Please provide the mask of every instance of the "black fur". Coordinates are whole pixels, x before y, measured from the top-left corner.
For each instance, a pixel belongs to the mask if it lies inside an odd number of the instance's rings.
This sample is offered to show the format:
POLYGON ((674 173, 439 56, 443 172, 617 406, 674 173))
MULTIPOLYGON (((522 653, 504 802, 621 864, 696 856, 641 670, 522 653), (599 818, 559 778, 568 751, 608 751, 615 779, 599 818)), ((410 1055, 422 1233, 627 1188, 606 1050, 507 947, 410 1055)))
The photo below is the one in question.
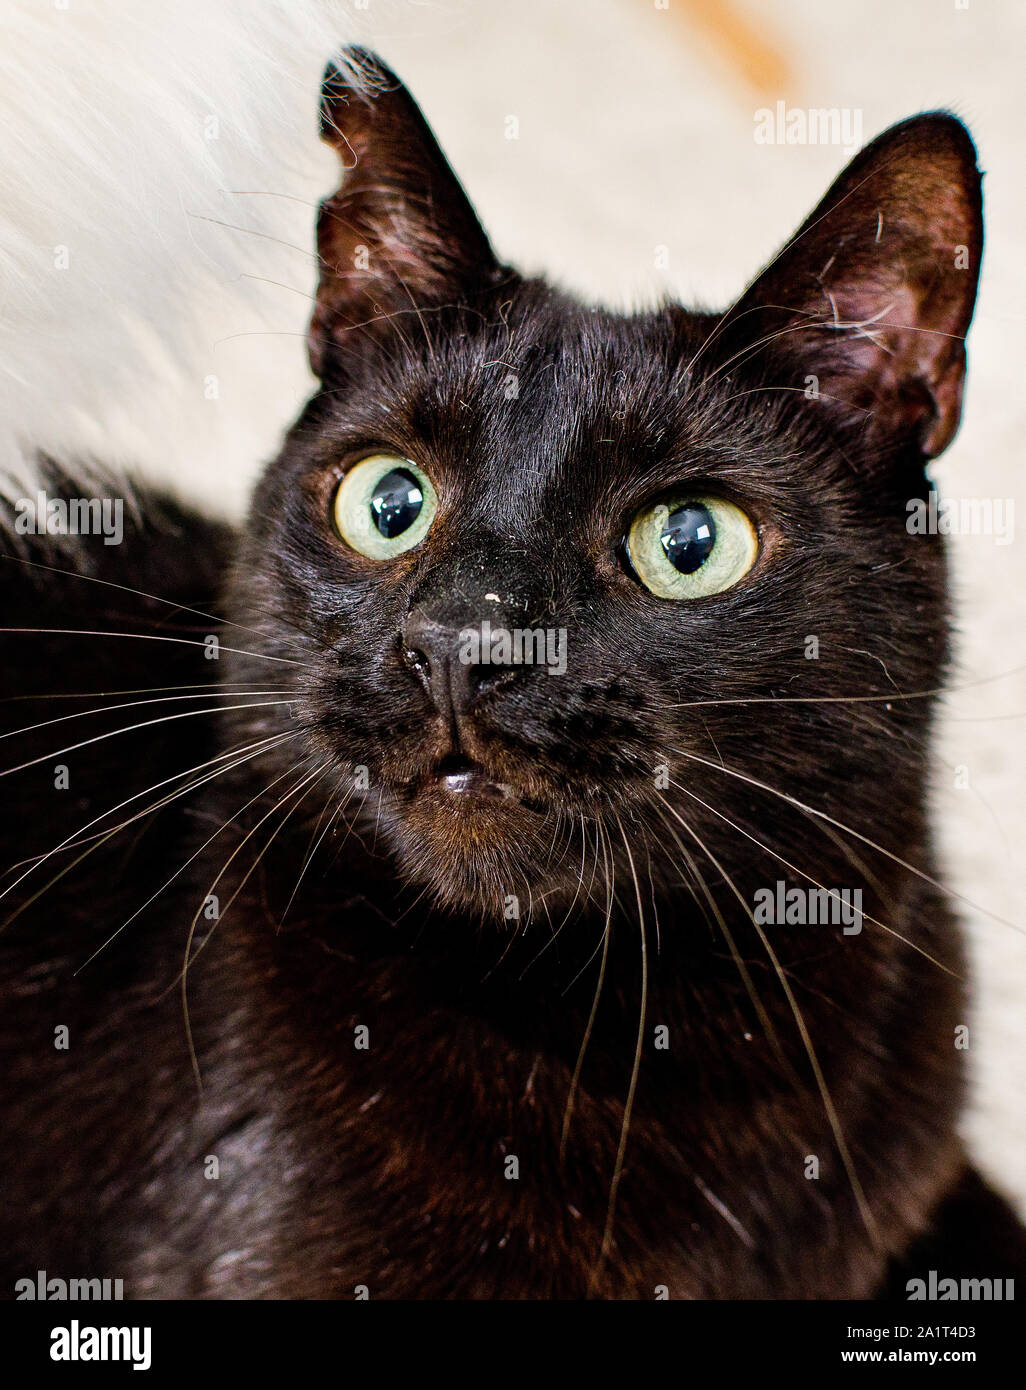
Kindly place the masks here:
MULTIPOLYGON (((83 702, 104 708, 196 682, 201 713, 55 755, 69 743, 195 706, 162 703, 80 717, 4 740, 8 807, 2 860, 19 865, 133 795, 103 830, 179 786, 163 780, 279 733, 285 740, 127 827, 35 894, 87 846, 53 855, 0 902, 26 908, 4 931, 6 1123, 3 1138, 5 1276, 109 1274, 138 1296, 376 1297, 577 1298, 892 1297, 923 1259, 960 1261, 972 1184, 956 1131, 965 1083, 954 1031, 965 1019, 964 957, 935 863, 924 810, 934 699, 948 660, 945 564, 940 537, 908 535, 906 503, 929 492, 923 466, 953 432, 982 237, 976 156, 962 126, 940 114, 905 123, 862 154, 794 244, 723 318, 670 306, 631 316, 592 309, 494 262, 476 220, 405 91, 381 68, 371 96, 354 95, 329 71, 323 114, 325 138, 342 129, 351 173, 320 215, 321 284, 311 350, 322 383, 264 476, 238 537, 157 498, 140 497, 124 545, 20 536, 1 572, 9 627, 134 632, 126 638, 14 634, 3 638, 9 730, 80 709, 71 693, 155 690, 83 702), (740 584, 687 605, 656 599, 637 581, 621 541, 639 507, 677 488, 733 499, 759 527, 760 557, 740 584), (492 673, 467 714, 442 718, 409 656, 411 622, 421 617, 453 631, 473 623, 568 630, 566 676, 525 665, 492 673), (332 495, 347 465, 381 450, 418 461, 438 489, 439 514, 425 543, 386 564, 348 550, 331 524, 332 495), (754 892, 779 880, 864 890, 864 930, 755 925, 754 892), (452 758, 474 761, 515 797, 455 806, 435 772, 452 758), (972 255, 970 272, 948 270, 953 235, 972 255), (54 763, 70 766, 70 790, 53 790, 54 763), (367 273, 352 271, 354 246, 371 247, 367 273), (879 317, 880 299, 900 298, 902 318, 879 317)), ((969 1261, 995 1278, 1023 1265, 1023 1236, 1009 1208, 984 1193, 991 1236, 969 1261)))

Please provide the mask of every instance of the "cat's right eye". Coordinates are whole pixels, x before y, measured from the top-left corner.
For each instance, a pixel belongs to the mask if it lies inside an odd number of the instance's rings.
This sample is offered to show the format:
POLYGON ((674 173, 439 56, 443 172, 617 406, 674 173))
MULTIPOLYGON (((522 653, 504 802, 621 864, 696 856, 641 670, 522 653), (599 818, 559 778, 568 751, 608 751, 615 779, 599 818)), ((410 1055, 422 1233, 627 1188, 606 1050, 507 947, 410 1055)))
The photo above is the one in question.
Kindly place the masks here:
POLYGON ((758 553, 758 536, 750 519, 740 508, 720 497, 700 496, 647 506, 636 515, 627 538, 627 556, 637 577, 655 596, 679 601, 707 597, 731 588, 752 568, 758 553))
POLYGON ((387 454, 376 454, 363 459, 345 473, 336 492, 333 509, 335 525, 341 538, 354 550, 372 559, 387 560, 413 548, 421 542, 430 528, 437 505, 437 495, 425 472, 411 460, 387 454))

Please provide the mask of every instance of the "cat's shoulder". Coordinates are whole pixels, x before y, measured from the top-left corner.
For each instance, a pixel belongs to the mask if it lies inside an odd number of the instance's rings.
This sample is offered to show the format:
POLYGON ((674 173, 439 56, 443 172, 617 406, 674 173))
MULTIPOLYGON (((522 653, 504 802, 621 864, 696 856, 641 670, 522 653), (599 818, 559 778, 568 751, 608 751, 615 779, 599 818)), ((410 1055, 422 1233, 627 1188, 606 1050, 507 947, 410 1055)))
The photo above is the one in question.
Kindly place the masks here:
POLYGON ((58 606, 68 614, 87 613, 98 606, 97 589, 117 585, 174 601, 218 593, 234 550, 235 532, 227 522, 207 517, 167 492, 132 482, 117 472, 87 462, 66 464, 44 457, 31 484, 7 482, 0 511, 0 589, 7 607, 17 600, 45 609, 58 606))
POLYGON ((61 696, 68 691, 154 687, 184 681, 209 682, 216 664, 202 659, 206 635, 217 630, 221 591, 235 551, 235 533, 225 522, 209 519, 164 492, 128 483, 115 473, 88 465, 68 466, 44 460, 31 486, 5 487, 0 508, 0 700, 61 696))

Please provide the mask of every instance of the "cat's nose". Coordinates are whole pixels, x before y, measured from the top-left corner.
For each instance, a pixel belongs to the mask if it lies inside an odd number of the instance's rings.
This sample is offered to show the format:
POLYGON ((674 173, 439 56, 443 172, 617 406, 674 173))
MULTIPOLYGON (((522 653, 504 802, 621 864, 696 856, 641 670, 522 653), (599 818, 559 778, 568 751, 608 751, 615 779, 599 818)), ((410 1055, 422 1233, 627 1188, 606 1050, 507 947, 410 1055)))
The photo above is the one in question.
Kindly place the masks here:
POLYGON ((491 662, 486 665, 477 660, 473 642, 468 640, 468 629, 446 621, 423 607, 412 609, 406 622, 401 640, 403 661, 419 678, 439 713, 448 719, 468 713, 478 697, 508 679, 511 668, 491 662))

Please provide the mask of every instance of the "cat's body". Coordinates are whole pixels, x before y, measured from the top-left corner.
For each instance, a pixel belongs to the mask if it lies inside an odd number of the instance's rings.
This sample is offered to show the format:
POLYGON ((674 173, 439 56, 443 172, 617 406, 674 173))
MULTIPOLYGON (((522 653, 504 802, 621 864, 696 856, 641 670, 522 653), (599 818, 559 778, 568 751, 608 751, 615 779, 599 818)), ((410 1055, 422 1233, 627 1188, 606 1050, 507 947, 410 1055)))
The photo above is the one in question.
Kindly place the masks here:
MULTIPOLYGON (((4 930, 3 1057, 9 1095, 2 1145, 5 1276, 118 1276, 131 1296, 614 1298, 872 1297, 896 1290, 923 1236, 965 1276, 1004 1276, 1023 1256, 1015 1218, 967 1174, 956 1126, 963 1093, 964 959, 933 858, 924 809, 931 708, 948 653, 942 540, 908 534, 906 500, 927 494, 921 458, 944 447, 957 419, 957 354, 973 300, 963 281, 931 330, 943 344, 898 390, 876 435, 840 413, 891 390, 903 344, 891 341, 883 368, 866 361, 865 328, 820 352, 824 417, 799 389, 807 363, 784 343, 752 353, 779 330, 780 286, 750 293, 727 321, 671 308, 629 318, 591 311, 496 265, 401 88, 347 106, 337 82, 326 89, 358 169, 321 216, 322 285, 311 353, 324 382, 260 486, 241 536, 144 497, 121 545, 12 535, 2 575, 8 627, 136 634, 123 637, 4 635, 7 729, 106 705, 112 710, 6 738, 7 802, 1 862, 13 864, 126 819, 184 785, 176 775, 254 756, 123 829, 60 877, 4 930), (645 593, 616 542, 635 511, 670 481, 742 502, 760 529, 752 580, 677 610, 645 593), (324 520, 351 463, 384 449, 423 467, 441 499, 430 540, 383 563, 349 552, 324 520), (571 654, 565 675, 524 667, 458 671, 438 643, 487 615, 493 626, 563 629, 571 654), (862 892, 861 931, 753 921, 755 895, 778 881, 862 892), (337 230, 370 252, 370 281, 352 275, 337 230), (149 719, 162 723, 62 752, 92 736, 149 719)), ((964 237, 979 263, 978 194, 969 140, 949 117, 907 137, 964 169, 964 237)), ((0 902, 14 908, 94 842, 45 862, 0 902)))

